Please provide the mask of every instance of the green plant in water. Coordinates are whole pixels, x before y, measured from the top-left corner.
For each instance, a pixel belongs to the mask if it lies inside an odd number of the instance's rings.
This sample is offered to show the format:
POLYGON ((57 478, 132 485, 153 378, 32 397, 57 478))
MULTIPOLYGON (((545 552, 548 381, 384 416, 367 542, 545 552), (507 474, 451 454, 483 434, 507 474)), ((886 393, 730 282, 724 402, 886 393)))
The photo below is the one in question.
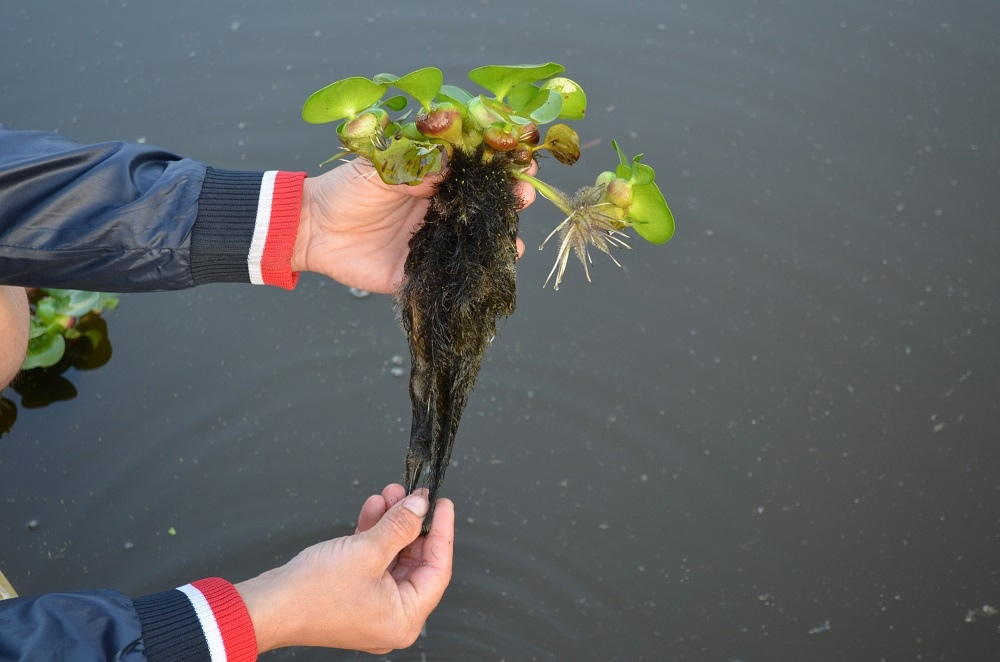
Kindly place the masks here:
MULTIPOLYGON (((90 315, 98 315, 105 310, 115 309, 119 295, 113 294, 61 289, 36 289, 30 291, 31 316, 28 349, 23 365, 22 370, 51 367, 61 360, 66 350, 66 343, 88 334, 100 333, 84 324, 82 333, 77 323, 90 315)), ((91 345, 97 347, 103 339, 98 337, 90 337, 91 345)))
POLYGON ((613 141, 619 163, 570 197, 526 172, 535 156, 545 152, 570 166, 580 158, 580 137, 566 122, 581 119, 586 113, 586 94, 575 81, 561 76, 563 65, 548 63, 540 65, 486 66, 472 70, 468 77, 487 92, 475 94, 461 87, 445 84, 441 72, 432 66, 401 76, 383 73, 370 78, 353 77, 337 81, 313 93, 303 105, 302 118, 311 123, 339 122, 336 132, 343 149, 326 162, 352 152, 370 162, 382 180, 390 184, 415 184, 441 173, 422 225, 410 239, 403 283, 395 298, 401 324, 409 341, 411 357, 410 391, 412 418, 404 481, 407 492, 426 479, 432 506, 423 526, 428 532, 435 498, 448 466, 459 421, 500 318, 510 315, 515 307, 516 240, 519 222, 514 180, 526 181, 566 215, 550 236, 560 235, 561 245, 548 280, 555 276, 554 289, 558 289, 571 252, 581 260, 589 281, 590 246, 610 255, 612 247, 628 248, 626 231, 631 228, 650 243, 664 243, 674 234, 674 219, 654 180, 655 172, 637 156, 630 160, 613 141), (389 114, 403 112, 411 97, 420 106, 394 118, 389 114), (539 127, 552 124, 542 136, 539 127))
POLYGON ((612 144, 620 164, 598 176, 594 185, 582 188, 570 197, 524 171, 536 153, 546 151, 564 164, 574 164, 580 155, 578 134, 564 122, 552 125, 541 140, 538 128, 557 120, 576 121, 586 114, 586 94, 577 83, 560 75, 565 67, 552 62, 541 65, 485 66, 470 71, 469 78, 490 93, 475 95, 460 87, 444 84, 440 70, 429 66, 400 77, 382 73, 371 78, 353 77, 334 82, 312 94, 303 105, 302 117, 309 123, 341 122, 336 131, 344 149, 330 161, 352 152, 369 160, 383 180, 391 184, 415 184, 442 170, 456 149, 471 153, 484 144, 483 158, 489 160, 497 153, 508 153, 510 177, 528 182, 565 214, 565 220, 552 232, 561 236, 561 246, 553 270, 555 290, 560 285, 570 252, 580 258, 589 281, 590 245, 609 255, 612 247, 628 248, 625 231, 632 227, 640 237, 654 244, 665 243, 674 233, 674 218, 656 183, 654 169, 640 162, 641 154, 630 161, 614 140, 612 144), (393 121, 388 113, 405 109, 408 99, 399 95, 383 99, 392 87, 415 99, 421 107, 411 119, 410 112, 393 121))

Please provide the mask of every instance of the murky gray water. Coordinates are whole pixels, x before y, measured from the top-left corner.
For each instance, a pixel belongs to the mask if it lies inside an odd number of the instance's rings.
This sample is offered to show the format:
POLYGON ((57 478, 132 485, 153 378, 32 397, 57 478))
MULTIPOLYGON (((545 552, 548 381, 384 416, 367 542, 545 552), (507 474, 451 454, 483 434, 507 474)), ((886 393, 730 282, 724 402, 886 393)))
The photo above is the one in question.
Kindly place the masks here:
MULTIPOLYGON (((310 170, 333 152, 332 128, 302 124, 298 109, 309 92, 337 78, 437 65, 456 83, 471 66, 557 60, 588 90, 591 111, 578 128, 583 141, 600 140, 573 169, 545 162, 542 177, 571 190, 614 163, 612 137, 630 154, 645 152, 678 219, 677 237, 663 247, 634 244, 623 273, 599 259, 589 286, 575 264, 559 293, 541 287, 555 253, 530 251, 519 267, 519 308, 494 344, 462 425, 444 493, 456 501, 459 523, 455 580, 416 647, 391 659, 988 660, 1000 655, 1000 620, 982 607, 1000 607, 1000 344, 997 339, 1000 176, 1000 18, 991 3, 848 2, 574 3, 564 8, 431 1, 398 9, 319 3, 88 3, 8 1, 0 5, 0 121, 18 128, 57 129, 81 141, 141 138, 223 168, 310 170)), ((137 595, 216 573, 238 580, 280 562, 311 542, 348 531, 363 497, 400 477, 410 420, 405 378, 392 374, 406 348, 386 297, 355 298, 337 284, 306 275, 295 292, 217 285, 183 293, 127 296, 108 318, 115 355, 100 371, 66 373, 80 395, 42 409, 21 409, 14 431, 0 442, 0 565, 21 593, 109 586, 137 595)), ((534 247, 560 219, 542 199, 522 215, 522 237, 534 247)), ((299 651, 301 659, 353 659, 355 655, 299 651)))

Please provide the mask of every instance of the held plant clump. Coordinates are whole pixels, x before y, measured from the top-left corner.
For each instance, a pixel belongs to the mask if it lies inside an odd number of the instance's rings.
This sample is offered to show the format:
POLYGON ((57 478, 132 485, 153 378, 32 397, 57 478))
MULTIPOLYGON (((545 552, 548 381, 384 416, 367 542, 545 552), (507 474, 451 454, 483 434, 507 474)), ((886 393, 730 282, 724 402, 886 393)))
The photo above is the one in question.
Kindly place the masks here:
MULTIPOLYGON (((540 128, 557 120, 580 120, 586 112, 586 94, 576 82, 562 76, 564 66, 549 62, 541 65, 485 66, 469 71, 469 79, 487 91, 476 95, 458 86, 444 84, 441 71, 430 66, 401 76, 382 73, 371 78, 353 77, 337 81, 313 93, 303 105, 302 116, 308 123, 340 122, 335 131, 344 149, 326 162, 351 153, 369 161, 383 181, 390 184, 417 184, 426 177, 444 173, 431 198, 424 224, 412 236, 402 285, 395 298, 400 320, 410 345, 412 422, 404 479, 407 493, 426 480, 432 507, 448 465, 457 428, 499 318, 509 316, 515 309, 515 268, 519 202, 514 187, 517 180, 528 182, 566 216, 543 243, 558 234, 561 242, 549 279, 558 290, 571 252, 579 258, 589 281, 590 246, 612 257, 612 248, 628 248, 628 228, 655 245, 668 241, 674 232, 674 219, 654 180, 655 172, 637 156, 630 160, 613 140, 618 164, 597 176, 595 183, 569 196, 526 172, 535 157, 545 152, 568 166, 578 161, 580 150, 578 133, 564 122, 552 124, 542 136, 540 128), (407 111, 410 97, 420 106, 407 111)), ((434 510, 423 523, 426 534, 434 510)))

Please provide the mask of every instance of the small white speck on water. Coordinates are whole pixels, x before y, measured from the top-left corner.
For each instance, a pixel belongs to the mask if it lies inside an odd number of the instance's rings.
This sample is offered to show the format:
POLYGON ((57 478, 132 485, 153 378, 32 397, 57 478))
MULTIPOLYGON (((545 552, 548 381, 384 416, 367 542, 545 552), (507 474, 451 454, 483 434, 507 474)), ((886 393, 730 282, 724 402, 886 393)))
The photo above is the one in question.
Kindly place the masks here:
POLYGON ((832 629, 832 627, 829 620, 825 620, 823 623, 808 630, 808 634, 813 635, 828 631, 832 629))
POLYGON ((354 298, 361 299, 365 298, 370 296, 370 292, 362 289, 351 287, 348 291, 354 298))

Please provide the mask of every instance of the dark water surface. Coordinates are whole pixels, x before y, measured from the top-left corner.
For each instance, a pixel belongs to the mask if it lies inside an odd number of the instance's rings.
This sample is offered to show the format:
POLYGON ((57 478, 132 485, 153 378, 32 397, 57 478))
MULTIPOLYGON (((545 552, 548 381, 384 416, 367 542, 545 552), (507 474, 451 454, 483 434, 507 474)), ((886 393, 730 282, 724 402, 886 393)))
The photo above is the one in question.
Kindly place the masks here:
MULTIPOLYGON (((81 141, 138 138, 225 168, 310 170, 334 151, 332 128, 301 123, 298 109, 309 92, 337 78, 437 65, 457 84, 473 65, 558 60, 589 93, 590 113, 577 127, 584 142, 600 140, 573 169, 546 161, 542 178, 571 191, 614 163, 613 137, 631 154, 645 152, 678 219, 678 235, 664 247, 635 244, 623 273, 597 258, 591 286, 574 263, 559 293, 541 287, 556 251, 533 251, 560 217, 543 199, 521 215, 528 252, 519 269, 519 308, 495 341, 464 419, 444 493, 458 504, 457 558, 454 582, 415 647, 390 659, 990 660, 1000 655, 1000 531, 1000 272, 1000 53, 998 8, 991 2, 745 2, 569 3, 427 2, 406 4, 125 2, 95 3, 7 1, 0 5, 0 121, 17 128, 57 129, 81 141)), ((409 425, 406 346, 387 297, 355 298, 339 285, 306 274, 295 292, 222 285, 178 293, 127 296, 108 318, 115 356, 99 371, 67 373, 80 395, 42 409, 21 409, 12 433, 0 440, 0 565, 21 593, 108 586, 139 595, 215 573, 239 580, 287 559, 308 543, 348 532, 363 498, 401 476, 409 425)), ((354 659, 356 654, 298 650, 271 658, 354 659)))

